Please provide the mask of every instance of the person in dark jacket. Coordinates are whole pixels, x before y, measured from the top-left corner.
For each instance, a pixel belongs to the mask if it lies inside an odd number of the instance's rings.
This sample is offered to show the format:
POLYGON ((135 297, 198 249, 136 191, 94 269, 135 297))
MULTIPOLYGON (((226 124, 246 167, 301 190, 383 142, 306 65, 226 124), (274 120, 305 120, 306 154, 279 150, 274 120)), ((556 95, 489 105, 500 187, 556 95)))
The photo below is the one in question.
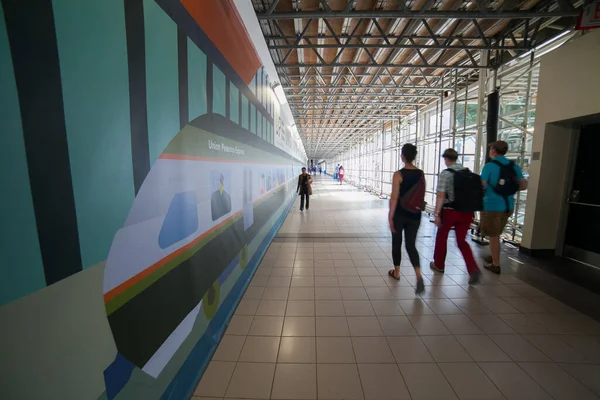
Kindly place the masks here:
POLYGON ((306 209, 309 210, 310 185, 312 184, 312 180, 311 176, 307 173, 306 168, 302 167, 302 172, 299 176, 298 180, 297 191, 301 198, 300 207, 300 211, 304 211, 305 200, 306 202, 306 209))

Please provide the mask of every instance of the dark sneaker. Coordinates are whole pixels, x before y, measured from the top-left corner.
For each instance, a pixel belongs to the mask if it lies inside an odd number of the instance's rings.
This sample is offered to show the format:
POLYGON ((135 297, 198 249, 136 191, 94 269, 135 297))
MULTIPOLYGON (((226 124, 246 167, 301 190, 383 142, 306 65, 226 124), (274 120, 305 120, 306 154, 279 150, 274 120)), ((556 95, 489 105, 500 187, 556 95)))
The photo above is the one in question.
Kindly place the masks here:
POLYGON ((433 261, 431 262, 430 263, 430 268, 435 271, 440 273, 444 273, 444 269, 438 268, 433 261))
POLYGON ((488 256, 483 256, 482 258, 484 262, 484 263, 488 264, 492 264, 493 262, 492 256, 490 255, 486 255, 488 256))
POLYGON ((486 263, 485 265, 484 263, 484 268, 492 272, 492 273, 499 274, 501 273, 501 267, 499 266, 494 265, 491 263, 486 263))
POLYGON ((425 287, 424 283, 422 279, 421 279, 417 281, 417 283, 415 291, 416 294, 420 294, 424 292, 425 291, 425 287))
POLYGON ((474 285, 479 283, 480 281, 481 275, 481 271, 477 270, 479 271, 474 271, 470 276, 468 283, 470 285, 474 285))
POLYGON ((303 208, 300 208, 301 213, 303 210, 303 208))

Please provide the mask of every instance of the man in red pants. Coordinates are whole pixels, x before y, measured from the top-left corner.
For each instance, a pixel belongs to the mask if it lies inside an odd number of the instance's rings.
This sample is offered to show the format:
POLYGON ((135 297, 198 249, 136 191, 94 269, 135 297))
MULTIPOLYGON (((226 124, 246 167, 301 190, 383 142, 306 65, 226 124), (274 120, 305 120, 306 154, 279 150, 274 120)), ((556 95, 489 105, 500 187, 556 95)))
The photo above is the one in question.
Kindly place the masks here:
POLYGON ((444 273, 449 231, 454 228, 458 247, 462 254, 470 276, 469 284, 475 284, 479 282, 481 273, 475 261, 471 248, 465 239, 474 217, 474 211, 481 210, 483 195, 483 188, 480 182, 480 177, 457 163, 458 153, 453 149, 446 149, 442 156, 448 169, 441 172, 438 181, 435 214, 435 222, 438 227, 434 253, 434 260, 430 265, 431 269, 440 273, 444 273))

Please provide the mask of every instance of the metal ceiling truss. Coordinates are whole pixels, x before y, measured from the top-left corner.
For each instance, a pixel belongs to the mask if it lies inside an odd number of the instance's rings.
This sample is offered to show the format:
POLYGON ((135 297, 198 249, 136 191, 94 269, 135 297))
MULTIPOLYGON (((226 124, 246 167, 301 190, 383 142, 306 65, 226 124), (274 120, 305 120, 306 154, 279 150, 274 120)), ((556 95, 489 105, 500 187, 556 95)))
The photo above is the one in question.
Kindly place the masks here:
POLYGON ((584 0, 355 0, 252 0, 258 18, 309 158, 322 159, 376 132, 381 132, 393 119, 396 127, 417 110, 437 102, 442 104, 453 99, 455 93, 478 81, 479 71, 494 70, 511 59, 529 52, 536 46, 572 25, 584 0))

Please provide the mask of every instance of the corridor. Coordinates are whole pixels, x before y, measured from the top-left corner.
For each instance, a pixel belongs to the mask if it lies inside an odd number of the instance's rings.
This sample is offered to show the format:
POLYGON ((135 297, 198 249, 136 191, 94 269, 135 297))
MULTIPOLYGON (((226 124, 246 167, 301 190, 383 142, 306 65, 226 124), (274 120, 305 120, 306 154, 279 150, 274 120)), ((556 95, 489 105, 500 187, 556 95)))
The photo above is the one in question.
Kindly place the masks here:
MULTIPOLYGON (((469 287, 465 266, 451 236, 445 275, 434 273, 428 266, 433 254, 435 226, 424 217, 420 229, 418 243, 427 291, 419 297, 414 294, 414 272, 403 251, 400 282, 390 279, 386 273, 391 267, 391 239, 387 223, 387 202, 346 184, 340 185, 330 177, 316 176, 310 209, 300 213, 297 201, 261 263, 235 313, 194 395, 194 399, 416 399, 444 400, 449 399, 598 399, 600 395, 600 323, 568 306, 518 278, 520 269, 528 268, 515 252, 503 254, 503 275, 495 276, 485 271, 480 285, 469 287)), ((472 244, 474 251, 479 254, 479 246, 472 244)))

